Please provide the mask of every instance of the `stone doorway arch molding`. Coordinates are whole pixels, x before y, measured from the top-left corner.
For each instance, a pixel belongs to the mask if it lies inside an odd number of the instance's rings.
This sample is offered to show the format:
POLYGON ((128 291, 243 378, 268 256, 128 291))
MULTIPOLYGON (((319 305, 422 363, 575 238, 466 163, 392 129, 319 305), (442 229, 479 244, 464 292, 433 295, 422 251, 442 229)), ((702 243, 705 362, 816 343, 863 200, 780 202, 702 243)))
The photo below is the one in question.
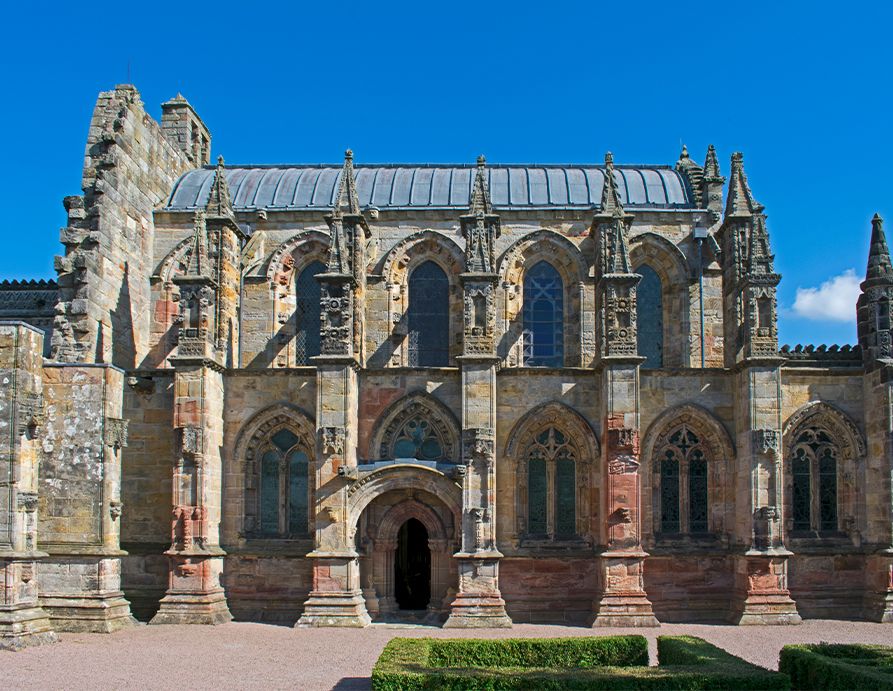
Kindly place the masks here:
POLYGON ((449 508, 430 495, 411 491, 404 500, 390 507, 377 524, 369 528, 370 551, 365 564, 361 563, 361 580, 368 610, 372 616, 390 614, 398 610, 395 594, 394 566, 400 528, 410 519, 415 519, 423 524, 428 534, 428 544, 431 554, 431 597, 428 607, 429 612, 435 616, 447 610, 449 603, 448 593, 457 577, 455 565, 450 558, 456 543, 456 523, 451 511, 448 524, 434 506, 436 501, 443 508, 449 508))

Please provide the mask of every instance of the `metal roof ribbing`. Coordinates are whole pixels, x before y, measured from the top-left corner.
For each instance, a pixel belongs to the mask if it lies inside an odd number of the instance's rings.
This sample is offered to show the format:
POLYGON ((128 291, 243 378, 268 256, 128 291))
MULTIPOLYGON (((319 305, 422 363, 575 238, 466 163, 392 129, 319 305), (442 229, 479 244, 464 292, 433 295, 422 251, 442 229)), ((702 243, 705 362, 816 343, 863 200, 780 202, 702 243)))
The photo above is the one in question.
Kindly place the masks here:
MULTIPOLYGON (((355 166, 359 202, 362 207, 374 206, 383 209, 464 209, 468 207, 473 179, 474 165, 405 164, 355 166)), ((603 167, 593 165, 519 165, 488 165, 488 181, 493 207, 505 210, 562 208, 591 208, 600 206, 604 178, 603 167)), ((331 208, 341 171, 341 165, 317 165, 227 166, 226 175, 235 209, 304 210, 325 210, 331 208)), ((683 209, 696 207, 681 176, 668 166, 615 166, 615 176, 624 206, 628 208, 683 209)), ((188 211, 205 207, 214 174, 214 166, 186 172, 174 185, 166 210, 188 211)))

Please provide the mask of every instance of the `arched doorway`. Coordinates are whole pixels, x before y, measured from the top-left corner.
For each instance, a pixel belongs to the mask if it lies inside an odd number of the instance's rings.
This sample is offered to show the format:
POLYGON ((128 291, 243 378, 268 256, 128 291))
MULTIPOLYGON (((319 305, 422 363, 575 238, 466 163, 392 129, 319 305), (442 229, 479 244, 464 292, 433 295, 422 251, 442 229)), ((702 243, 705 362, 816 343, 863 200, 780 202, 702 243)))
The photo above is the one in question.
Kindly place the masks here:
POLYGON ((431 598, 431 552, 428 542, 428 532, 423 523, 413 517, 402 524, 397 534, 397 546, 394 561, 394 583, 395 599, 400 610, 426 610, 431 598))

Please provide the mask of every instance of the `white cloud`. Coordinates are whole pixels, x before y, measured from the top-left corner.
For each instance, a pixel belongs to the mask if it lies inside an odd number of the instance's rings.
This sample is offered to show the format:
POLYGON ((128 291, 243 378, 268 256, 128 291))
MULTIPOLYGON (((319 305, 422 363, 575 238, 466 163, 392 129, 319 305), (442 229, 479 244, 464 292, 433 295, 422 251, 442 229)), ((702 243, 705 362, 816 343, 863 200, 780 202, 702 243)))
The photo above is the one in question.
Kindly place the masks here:
POLYGON ((811 320, 845 322, 854 321, 856 316, 856 302, 860 292, 860 281, 857 277, 854 269, 848 269, 841 274, 833 277, 822 283, 820 287, 797 288, 793 311, 796 316, 811 320))

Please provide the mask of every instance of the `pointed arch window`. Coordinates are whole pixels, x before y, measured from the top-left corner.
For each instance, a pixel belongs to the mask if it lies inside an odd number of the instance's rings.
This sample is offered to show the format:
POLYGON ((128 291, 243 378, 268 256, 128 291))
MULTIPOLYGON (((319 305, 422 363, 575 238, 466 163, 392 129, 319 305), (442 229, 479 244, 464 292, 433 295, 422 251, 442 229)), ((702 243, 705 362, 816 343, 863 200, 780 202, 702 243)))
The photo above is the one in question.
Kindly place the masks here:
POLYGON ((564 337, 563 282, 557 270, 548 261, 541 261, 525 273, 523 283, 523 362, 526 367, 560 367, 564 365, 563 341, 564 337))
POLYGON ((670 433, 656 454, 659 483, 658 530, 664 534, 704 534, 709 532, 709 494, 707 450, 698 435, 686 425, 681 425, 670 433))
POLYGON ((287 537, 306 536, 308 532, 309 492, 309 453, 299 437, 288 428, 282 428, 270 436, 268 442, 264 445, 260 459, 260 485, 258 515, 258 531, 262 537, 287 537))
POLYGON ((834 440, 828 431, 816 426, 810 426, 797 432, 792 451, 791 469, 792 479, 792 506, 793 530, 800 532, 834 532, 838 530, 838 499, 837 474, 839 450, 834 440))
POLYGON ((316 275, 324 272, 326 267, 320 261, 315 261, 302 270, 295 283, 296 300, 296 364, 299 366, 312 364, 310 358, 320 355, 321 284, 316 280, 316 275))
POLYGON ((527 450, 525 456, 527 472, 527 532, 529 537, 551 539, 566 539, 575 537, 577 533, 576 520, 576 465, 579 457, 566 435, 553 426, 538 433, 527 450))
POLYGON ((646 359, 642 366, 648 368, 659 368, 663 366, 663 316, 662 285, 661 280, 656 271, 646 264, 639 267, 636 271, 642 278, 637 287, 637 343, 638 353, 646 359))
POLYGON ((427 261, 413 270, 409 278, 408 293, 408 355, 409 367, 440 367, 449 365, 449 281, 443 270, 434 261, 427 261))

